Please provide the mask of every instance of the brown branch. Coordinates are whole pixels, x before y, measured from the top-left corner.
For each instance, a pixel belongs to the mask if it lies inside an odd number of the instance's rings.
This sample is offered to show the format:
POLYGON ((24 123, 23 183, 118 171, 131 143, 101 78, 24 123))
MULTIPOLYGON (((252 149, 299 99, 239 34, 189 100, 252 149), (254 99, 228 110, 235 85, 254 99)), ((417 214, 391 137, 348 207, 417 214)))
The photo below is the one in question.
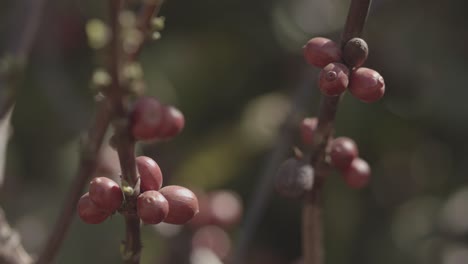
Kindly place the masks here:
POLYGON ((102 144, 104 137, 110 123, 113 113, 113 111, 109 101, 103 100, 98 109, 93 126, 89 129, 88 134, 83 143, 83 147, 78 171, 71 185, 70 190, 52 232, 47 241, 44 249, 35 264, 48 264, 52 263, 67 233, 76 211, 76 206, 90 177, 94 172, 97 165, 98 153, 102 144))
MULTIPOLYGON (((327 172, 327 165, 325 161, 325 153, 327 145, 334 132, 334 122, 339 103, 341 96, 332 97, 322 96, 318 117, 319 120, 316 134, 314 134, 314 145, 312 149, 311 163, 315 169, 316 183, 313 190, 306 195, 303 208, 303 242, 304 264, 324 264, 324 254, 322 237, 321 204, 321 194, 324 178, 327 172)), ((352 0, 349 10, 348 15, 341 42, 342 47, 351 38, 360 36, 367 18, 368 11, 372 0, 352 0)))

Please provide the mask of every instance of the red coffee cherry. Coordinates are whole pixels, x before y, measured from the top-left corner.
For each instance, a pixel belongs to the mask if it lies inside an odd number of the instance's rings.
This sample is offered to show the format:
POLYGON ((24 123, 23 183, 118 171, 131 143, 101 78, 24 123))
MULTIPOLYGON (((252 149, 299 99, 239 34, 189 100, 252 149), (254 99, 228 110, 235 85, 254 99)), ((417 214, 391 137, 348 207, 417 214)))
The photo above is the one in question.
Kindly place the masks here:
POLYGON ((351 163, 354 159, 358 157, 358 149, 356 143, 352 139, 345 137, 340 137, 332 140, 330 147, 330 154, 331 164, 336 168, 343 170, 349 167, 351 163))
POLYGON ((350 40, 349 40, 344 47, 343 52, 343 59, 348 66, 352 68, 362 66, 366 60, 369 52, 367 43, 362 39, 360 38, 354 38, 350 40))
POLYGON ((203 248, 211 250, 215 254, 222 259, 226 258, 229 254, 231 249, 231 241, 228 234, 224 230, 217 226, 206 226, 202 227, 195 232, 192 238, 192 248, 194 249, 199 248, 203 248))
POLYGON ((349 167, 344 171, 343 170, 343 175, 344 179, 348 186, 355 189, 359 189, 364 187, 367 185, 370 178, 371 170, 367 162, 359 158, 355 158, 351 163, 349 167))
POLYGON ((173 137, 179 134, 183 129, 185 124, 185 120, 183 115, 178 109, 173 106, 167 106, 164 108, 164 112, 163 119, 161 125, 158 130, 158 136, 163 139, 168 139, 173 137))
POLYGON ((123 200, 123 195, 120 187, 117 183, 112 180, 108 178, 103 177, 94 178, 90 183, 89 190, 89 195, 91 200, 101 209, 111 213, 118 209, 121 205, 123 200))
POLYGON ((137 199, 137 213, 141 220, 146 224, 157 224, 162 222, 167 216, 169 212, 169 205, 167 200, 162 194, 157 191, 151 190, 152 191, 147 191, 139 195, 137 199))
POLYGON ((110 213, 96 206, 90 198, 89 193, 85 193, 79 200, 77 208, 79 217, 86 223, 91 224, 98 224, 104 221, 110 214, 110 213))
POLYGON ((193 192, 186 188, 179 186, 173 185, 171 186, 167 186, 161 189, 160 192, 167 200, 169 204, 169 213, 164 222, 172 224, 177 224, 181 225, 184 224, 193 218, 199 211, 199 207, 197 198, 193 192))
POLYGON ((374 70, 367 68, 362 67, 352 72, 348 88, 352 95, 364 102, 369 103, 374 102, 380 99, 384 95, 385 89, 385 85, 383 77, 379 73, 374 70))
POLYGON ((321 37, 311 38, 304 47, 304 56, 307 62, 308 63, 317 67, 322 68, 330 63, 337 62, 341 61, 341 50, 339 46, 333 41, 329 39, 321 37))
POLYGON ((310 117, 308 118, 304 118, 301 123, 300 126, 300 131, 301 139, 304 145, 312 146, 313 142, 313 137, 317 127, 318 123, 318 119, 314 117, 310 117))
POLYGON ((158 129, 161 125, 162 120, 163 116, 163 105, 156 99, 152 97, 141 97, 135 102, 134 107, 131 114, 131 131, 134 138, 138 140, 149 141, 154 140, 158 138, 158 129))
POLYGON ((319 80, 319 86, 321 91, 324 95, 331 96, 337 96, 344 92, 348 85, 349 81, 348 76, 349 72, 348 68, 344 64, 338 63, 330 63, 321 70, 319 80))
POLYGON ((140 177, 140 186, 141 192, 145 192, 150 190, 154 190, 156 191, 160 189, 163 183, 163 178, 161 170, 157 163, 152 159, 148 157, 144 156, 140 156, 136 158, 136 163, 140 177))

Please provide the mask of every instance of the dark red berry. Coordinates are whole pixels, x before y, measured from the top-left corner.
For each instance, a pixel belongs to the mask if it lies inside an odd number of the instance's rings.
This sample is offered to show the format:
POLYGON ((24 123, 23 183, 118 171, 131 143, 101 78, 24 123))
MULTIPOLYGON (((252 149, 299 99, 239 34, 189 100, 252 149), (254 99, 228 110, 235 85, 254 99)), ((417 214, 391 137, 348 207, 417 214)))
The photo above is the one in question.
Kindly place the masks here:
POLYGON ((333 41, 329 39, 321 37, 311 38, 304 47, 304 57, 308 63, 317 67, 322 68, 330 63, 337 62, 341 61, 341 50, 339 46, 333 41))
POLYGON ((367 162, 359 158, 355 158, 351 163, 349 167, 344 171, 343 170, 343 175, 344 179, 348 186, 355 189, 359 189, 364 187, 367 185, 370 178, 371 170, 367 162))
POLYGON ((163 117, 164 112, 164 108, 162 104, 156 99, 151 97, 142 97, 135 102, 134 107, 131 114, 131 131, 134 138, 138 140, 149 141, 153 140, 158 139, 159 132, 158 129, 161 125, 163 117))
POLYGON ((311 146, 313 142, 313 137, 317 127, 318 122, 318 118, 304 118, 301 123, 300 126, 300 133, 302 142, 306 145, 311 146))
POLYGON ((380 99, 384 95, 385 89, 385 85, 383 77, 376 71, 371 69, 362 67, 352 72, 348 88, 352 95, 364 102, 369 103, 374 102, 380 99))
POLYGON ((193 192, 186 188, 179 186, 173 185, 171 186, 166 186, 160 190, 161 194, 166 198, 169 204, 169 213, 164 222, 172 224, 184 224, 193 218, 199 211, 199 207, 197 198, 193 192))
POLYGON ((169 212, 169 205, 167 200, 162 194, 157 191, 151 190, 152 191, 147 191, 139 195, 137 199, 137 213, 141 220, 146 224, 157 224, 162 222, 167 216, 169 212))
POLYGON ((344 64, 338 63, 330 63, 321 70, 319 80, 319 86, 321 91, 324 95, 331 96, 337 96, 344 92, 348 85, 349 81, 348 76, 349 72, 348 68, 344 64))
POLYGON ((192 238, 192 245, 193 249, 202 248, 211 250, 215 254, 221 259, 226 258, 230 252, 231 248, 231 241, 228 234, 224 230, 217 226, 206 226, 202 227, 195 232, 192 238))
POLYGON ((150 190, 158 190, 161 188, 163 181, 162 173, 160 168, 156 162, 152 159, 148 157, 144 156, 140 156, 136 158, 137 169, 140 175, 140 188, 143 193, 150 190))
POLYGON ((79 217, 86 223, 91 224, 98 224, 104 221, 110 214, 110 213, 103 210, 96 206, 94 202, 90 199, 90 197, 89 193, 85 193, 80 199, 77 206, 78 212, 79 217))
POLYGON ((332 140, 330 147, 330 154, 331 164, 336 168, 343 170, 350 166, 351 162, 358 157, 358 149, 356 143, 352 139, 345 137, 340 137, 332 140))
POLYGON ((302 160, 298 160, 294 158, 289 158, 281 164, 278 170, 275 181, 275 185, 277 192, 281 195, 285 197, 292 198, 298 198, 304 195, 308 191, 312 189, 314 182, 314 171, 312 167, 306 162, 302 160))
POLYGON ((164 114, 163 119, 161 125, 158 130, 158 136, 163 139, 168 139, 173 137, 179 134, 183 129, 185 124, 185 120, 183 115, 178 109, 173 106, 166 106, 164 109, 164 114))
POLYGON ((367 43, 362 39, 360 38, 353 38, 347 42, 343 50, 343 59, 348 66, 352 68, 357 67, 361 67, 359 66, 363 65, 367 58, 369 52, 367 43))
POLYGON ((235 192, 225 190, 221 190, 211 193, 209 198, 210 202, 210 210, 212 215, 213 223, 220 226, 227 228, 232 227, 240 221, 242 214, 242 203, 240 198, 235 192))
POLYGON ((94 178, 91 182, 89 187, 89 191, 90 199, 101 209, 111 213, 118 209, 121 205, 123 200, 123 195, 120 187, 117 183, 110 179, 105 177, 97 177, 99 178, 94 178))

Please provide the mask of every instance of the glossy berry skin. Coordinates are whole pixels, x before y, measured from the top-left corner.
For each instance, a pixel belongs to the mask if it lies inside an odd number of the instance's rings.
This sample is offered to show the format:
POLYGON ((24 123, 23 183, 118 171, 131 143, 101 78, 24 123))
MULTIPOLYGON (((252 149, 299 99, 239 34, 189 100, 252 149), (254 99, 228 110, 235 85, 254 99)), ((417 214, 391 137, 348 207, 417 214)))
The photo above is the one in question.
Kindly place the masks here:
POLYGON ((352 162, 348 168, 344 171, 343 172, 343 177, 345 181, 348 186, 354 189, 359 189, 365 187, 368 183, 370 178, 371 172, 371 170, 367 162, 359 158, 355 158, 352 162))
POLYGON ((105 177, 97 177, 92 180, 89 187, 89 195, 91 200, 101 209, 111 213, 117 210, 121 205, 123 201, 123 194, 120 187, 117 183, 110 179, 105 177))
POLYGON ((169 213, 164 221, 165 222, 171 224, 176 224, 181 225, 186 223, 194 217, 199 211, 199 206, 197 198, 193 192, 186 188, 180 186, 173 185, 167 186, 161 189, 160 192, 167 200, 169 204, 169 213))
POLYGON ((94 202, 90 199, 89 193, 85 193, 80 199, 77 206, 78 214, 81 220, 88 224, 97 224, 101 223, 105 220, 106 220, 110 213, 103 210, 96 206, 94 202))
POLYGON ((169 212, 169 205, 167 200, 162 194, 157 191, 151 190, 152 191, 147 191, 139 195, 137 199, 137 213, 141 220, 146 224, 157 224, 162 222, 167 216, 169 212))
POLYGON ((300 126, 300 134, 302 142, 304 145, 311 146, 313 143, 313 137, 317 127, 318 122, 317 118, 308 117, 310 118, 304 118, 301 123, 300 126))
POLYGON ((343 59, 348 66, 352 68, 362 66, 366 60, 369 52, 367 43, 362 39, 360 38, 353 38, 346 43, 343 50, 343 59))
POLYGON ((321 37, 311 38, 304 47, 304 56, 307 62, 307 63, 320 68, 324 67, 330 63, 337 62, 341 61, 341 50, 339 46, 333 41, 329 39, 321 37))
POLYGON ((167 106, 164 108, 164 112, 163 119, 161 125, 158 130, 158 136, 162 139, 168 139, 174 137, 180 133, 183 129, 185 124, 185 120, 183 115, 178 109, 173 106, 167 106))
POLYGON ((352 72, 348 88, 352 95, 364 102, 369 103, 374 102, 378 100, 383 97, 385 90, 385 85, 383 77, 376 71, 371 69, 362 67, 352 72))
POLYGON ((136 158, 136 163, 138 171, 140 175, 140 186, 141 192, 145 192, 150 190, 154 190, 156 191, 160 189, 163 183, 163 178, 161 170, 157 163, 152 159, 148 157, 144 156, 140 156, 136 158))
POLYGON ((352 139, 345 137, 340 137, 332 140, 330 147, 330 158, 332 166, 341 170, 348 168, 353 160, 358 157, 358 149, 356 143, 352 139))
POLYGON ((327 96, 337 96, 344 92, 348 85, 349 81, 348 77, 349 73, 348 67, 343 64, 339 63, 330 63, 321 70, 319 78, 319 87, 322 93, 327 96))
POLYGON ((135 102, 134 107, 131 113, 131 131, 134 138, 138 140, 146 141, 150 141, 158 139, 159 133, 158 129, 161 125, 163 117, 164 111, 164 107, 157 99, 150 97, 141 97, 135 102))
POLYGON ((312 189, 314 182, 314 170, 307 162, 293 158, 289 158, 281 164, 277 172, 275 183, 275 187, 277 192, 281 195, 288 198, 298 198, 304 195, 306 191, 308 191, 312 189))

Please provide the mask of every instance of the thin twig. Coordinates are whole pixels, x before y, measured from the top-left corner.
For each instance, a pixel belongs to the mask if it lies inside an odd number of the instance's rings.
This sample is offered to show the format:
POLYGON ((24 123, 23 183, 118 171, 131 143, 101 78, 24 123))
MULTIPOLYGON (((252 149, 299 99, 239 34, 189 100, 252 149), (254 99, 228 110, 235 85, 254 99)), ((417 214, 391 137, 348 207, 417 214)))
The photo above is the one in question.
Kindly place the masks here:
POLYGON ((279 134, 277 143, 275 148, 267 159, 260 177, 255 187, 253 196, 250 200, 248 209, 240 230, 240 234, 234 249, 233 260, 233 264, 241 264, 246 262, 245 258, 256 229, 273 191, 273 179, 279 163, 285 159, 293 140, 293 133, 298 113, 302 112, 309 101, 309 95, 313 92, 310 88, 312 81, 309 77, 311 72, 306 72, 302 82, 297 88, 291 100, 292 109, 283 122, 282 129, 279 134))
MULTIPOLYGON (((314 135, 314 146, 312 146, 312 153, 311 162, 315 169, 316 183, 313 190, 309 192, 305 199, 303 209, 303 242, 304 264, 324 264, 324 254, 322 236, 321 207, 321 193, 327 166, 325 160, 325 153, 327 145, 333 134, 334 130, 334 122, 339 103, 341 96, 333 97, 322 96, 318 117, 319 120, 316 133, 314 135)), ((341 42, 342 46, 351 38, 360 36, 367 18, 368 11, 372 0, 352 0, 349 10, 348 15, 341 42)))
POLYGON ((82 153, 78 171, 71 185, 69 193, 63 205, 63 206, 53 230, 47 241, 44 249, 35 264, 50 264, 54 259, 67 233, 76 211, 76 206, 89 179, 96 169, 98 154, 113 114, 111 104, 105 99, 99 106, 93 125, 89 130, 88 134, 84 141, 82 153))

